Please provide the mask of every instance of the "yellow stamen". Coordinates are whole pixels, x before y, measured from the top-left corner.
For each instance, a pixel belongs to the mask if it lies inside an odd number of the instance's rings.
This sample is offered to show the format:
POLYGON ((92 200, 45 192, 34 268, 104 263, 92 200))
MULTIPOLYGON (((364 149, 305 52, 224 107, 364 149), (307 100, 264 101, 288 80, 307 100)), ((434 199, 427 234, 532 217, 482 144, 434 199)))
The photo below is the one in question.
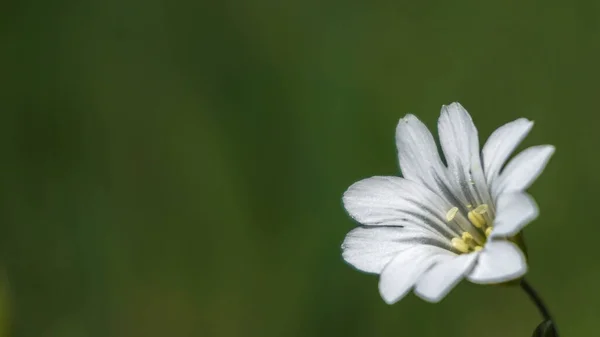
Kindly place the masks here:
POLYGON ((446 217, 447 221, 449 222, 453 220, 456 215, 458 211, 458 209, 457 207, 453 207, 447 212, 446 217))
POLYGON ((468 232, 463 232, 462 235, 462 239, 467 245, 472 246, 476 243, 475 242, 473 236, 468 232))
POLYGON ((478 252, 476 251, 480 251, 484 248, 481 246, 476 246, 474 247, 474 251, 478 252))
POLYGON ((486 221, 484 217, 480 214, 475 212, 475 210, 468 212, 468 218, 473 225, 478 228, 482 228, 486 223, 486 221))
POLYGON ((468 204, 465 206, 469 209, 470 209, 474 206, 472 204, 468 204))
POLYGON ((457 249, 459 251, 463 253, 465 253, 469 252, 469 246, 460 238, 453 238, 451 241, 453 247, 457 249))
POLYGON ((475 227, 479 228, 483 228, 486 224, 487 223, 485 217, 482 216, 487 212, 488 208, 488 204, 482 204, 478 206, 473 210, 468 213, 468 218, 475 227))
POLYGON ((475 208, 474 212, 479 213, 477 214, 482 214, 486 213, 488 209, 488 205, 486 204, 482 204, 475 208))
POLYGON ((493 229, 493 227, 491 226, 489 227, 485 230, 485 233, 486 237, 489 237, 493 229))

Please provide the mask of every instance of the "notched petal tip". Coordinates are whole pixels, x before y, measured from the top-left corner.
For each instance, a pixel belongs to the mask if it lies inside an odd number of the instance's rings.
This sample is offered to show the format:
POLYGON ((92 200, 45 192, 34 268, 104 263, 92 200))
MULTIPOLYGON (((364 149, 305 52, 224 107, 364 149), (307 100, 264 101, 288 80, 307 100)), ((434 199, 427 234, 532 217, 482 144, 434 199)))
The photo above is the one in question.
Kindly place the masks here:
POLYGON ((404 291, 398 292, 394 290, 390 289, 390 284, 380 275, 378 286, 379 292, 381 297, 387 305, 392 305, 396 303, 406 296, 410 289, 405 289, 404 291))
POLYGON ((554 145, 543 145, 546 149, 547 152, 549 156, 552 156, 554 153, 556 149, 554 145))
POLYGON ((450 102, 452 103, 442 105, 442 108, 455 109, 462 109, 464 110, 463 106, 458 102, 457 101, 455 102, 450 102))
POLYGON ((532 146, 530 149, 535 149, 539 152, 537 152, 537 156, 544 157, 546 158, 546 161, 548 161, 554 153, 556 149, 554 145, 547 144, 543 145, 532 146))
POLYGON ((409 113, 403 117, 399 119, 399 124, 401 123, 405 123, 413 121, 419 121, 418 117, 416 117, 416 115, 409 113))
POLYGON ((385 303, 389 305, 392 305, 400 301, 404 296, 404 295, 399 297, 395 297, 388 295, 385 291, 381 290, 381 286, 379 290, 380 292, 380 294, 385 303))
POLYGON ((547 163, 550 159, 554 153, 556 149, 554 145, 551 145, 548 144, 544 145, 534 146, 531 148, 537 148, 539 152, 538 156, 545 158, 545 163, 547 163))
POLYGON ((516 123, 524 125, 526 124, 533 127, 534 121, 524 117, 520 117, 509 123, 516 123))
POLYGON ((378 287, 380 295, 386 304, 392 305, 398 302, 408 295, 413 287, 414 283, 406 285, 407 284, 401 285, 390 284, 390 282, 385 280, 385 276, 380 275, 378 287))
POLYGON ((416 116, 412 114, 408 114, 403 117, 399 119, 396 129, 396 139, 397 141, 405 137, 404 133, 409 132, 420 134, 423 133, 423 128, 427 129, 423 122, 416 116))
POLYGON ((342 195, 342 203, 347 212, 352 216, 351 207, 350 207, 353 200, 354 200, 365 194, 370 187, 382 179, 380 176, 374 176, 372 177, 363 179, 355 182, 347 188, 342 195))
POLYGON ((534 121, 523 117, 517 119, 510 123, 504 125, 510 125, 512 129, 518 128, 522 128, 523 129, 519 131, 523 134, 523 138, 530 132, 533 127, 535 123, 534 121))
POLYGON ((467 117, 470 119, 471 117, 467 110, 458 102, 453 102, 447 105, 442 105, 441 111, 442 115, 446 113, 446 114, 453 117, 462 115, 467 117))

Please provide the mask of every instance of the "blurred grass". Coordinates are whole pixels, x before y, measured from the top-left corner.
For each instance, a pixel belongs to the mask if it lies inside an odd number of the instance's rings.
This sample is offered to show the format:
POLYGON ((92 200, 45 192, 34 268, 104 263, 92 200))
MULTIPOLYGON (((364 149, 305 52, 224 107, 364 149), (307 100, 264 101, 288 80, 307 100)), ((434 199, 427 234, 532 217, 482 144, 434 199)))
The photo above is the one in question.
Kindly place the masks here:
POLYGON ((593 335, 600 296, 593 287, 600 279, 596 266, 595 238, 600 232, 590 212, 598 202, 599 171, 596 100, 600 27, 598 3, 591 1, 490 3, 311 1, 91 1, 60 0, 53 2, 8 0, 0 14, 2 85, 0 96, 1 207, 0 257, 8 278, 8 296, 2 297, 12 336, 434 336, 528 336, 539 320, 534 308, 518 290, 461 284, 441 303, 433 306, 411 296, 390 308, 378 296, 376 277, 358 273, 341 262, 339 244, 353 224, 341 208, 340 196, 351 183, 366 176, 398 174, 393 137, 397 119, 412 111, 434 129, 440 105, 459 100, 472 114, 479 128, 481 141, 501 124, 525 115, 537 123, 524 145, 553 143, 558 149, 547 170, 531 190, 541 208, 541 218, 525 230, 531 259, 530 278, 551 305, 564 336, 593 335))

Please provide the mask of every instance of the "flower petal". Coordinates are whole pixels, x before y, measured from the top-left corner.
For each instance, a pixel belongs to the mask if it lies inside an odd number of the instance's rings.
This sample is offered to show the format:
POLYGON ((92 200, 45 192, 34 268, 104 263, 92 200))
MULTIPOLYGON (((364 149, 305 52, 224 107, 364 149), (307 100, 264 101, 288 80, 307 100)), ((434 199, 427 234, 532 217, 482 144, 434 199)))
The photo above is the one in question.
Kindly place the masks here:
POLYGON ((415 288, 415 293, 421 298, 430 302, 439 302, 466 274, 470 272, 474 264, 479 253, 463 254, 444 262, 440 262, 427 271, 419 280, 415 288))
POLYGON ((492 238, 503 237, 508 237, 516 235, 521 229, 538 216, 538 208, 532 197, 525 193, 504 193, 499 196, 497 202, 497 214, 495 219, 491 236, 492 238))
POLYGON ((389 262, 393 258, 401 251, 419 244, 429 244, 445 248, 451 251, 450 241, 446 239, 440 240, 439 236, 433 234, 428 230, 416 227, 411 228, 393 227, 381 227, 365 226, 355 228, 347 234, 342 246, 344 260, 356 268, 362 271, 372 273, 380 273, 389 262))
POLYGON ((405 296, 417 281, 422 274, 434 264, 450 260, 455 256, 455 254, 438 247, 426 245, 416 245, 401 252, 389 262, 383 271, 380 277, 379 286, 380 293, 383 299, 389 304, 393 304, 405 296))
POLYGON ((453 103, 448 106, 443 106, 441 115, 438 121, 438 129, 440 137, 440 141, 448 166, 449 172, 453 179, 457 182, 464 199, 470 204, 491 204, 488 188, 481 164, 479 148, 478 132, 468 112, 458 103, 453 103))
POLYGON ((396 129, 396 142, 398 153, 400 167, 404 178, 421 183, 430 189, 436 192, 438 184, 436 180, 446 181, 446 169, 441 161, 435 141, 431 133, 425 125, 415 115, 409 114, 400 119, 396 129))
POLYGON ((548 145, 534 146, 522 151, 509 162, 498 178, 493 181, 492 188, 492 192, 495 198, 502 193, 519 192, 528 188, 542 172, 555 150, 554 146, 548 145))
POLYGON ((349 214, 358 222, 367 226, 397 226, 426 228, 441 238, 448 238, 458 235, 462 232, 453 221, 450 225, 446 221, 446 214, 452 207, 436 194, 418 183, 398 177, 373 177, 356 182, 344 193, 343 200, 344 205, 349 214))
POLYGON ((468 277, 471 282, 483 284, 500 283, 512 280, 523 276, 527 271, 527 265, 525 257, 519 248, 514 243, 507 241, 502 240, 498 241, 488 241, 480 254, 476 265, 468 277))
POLYGON ((520 118, 502 126, 493 132, 484 145, 482 152, 482 157, 486 179, 489 184, 498 175, 508 158, 533 127, 533 122, 524 118, 520 118))

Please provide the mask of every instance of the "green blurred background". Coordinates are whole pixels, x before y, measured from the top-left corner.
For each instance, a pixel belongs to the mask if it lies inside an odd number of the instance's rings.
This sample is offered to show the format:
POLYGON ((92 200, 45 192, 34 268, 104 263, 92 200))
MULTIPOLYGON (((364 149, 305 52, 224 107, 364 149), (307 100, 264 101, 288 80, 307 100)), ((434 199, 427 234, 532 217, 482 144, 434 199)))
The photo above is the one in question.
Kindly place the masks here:
POLYGON ((406 113, 415 113, 433 129, 442 104, 458 100, 470 111, 479 127, 482 142, 498 126, 524 115, 537 123, 524 145, 554 143, 558 150, 544 174, 530 190, 540 205, 541 217, 526 229, 531 265, 529 278, 547 300, 565 337, 597 335, 600 303, 597 241, 600 225, 595 218, 600 180, 598 95, 600 72, 600 4, 596 1, 423 2, 314 0, 196 1, 125 0, 85 1, 5 0, 0 9, 0 154, 1 158, 0 267, 0 336, 345 336, 528 336, 539 321, 538 313, 519 288, 485 287, 463 282, 439 304, 428 304, 412 295, 390 307, 378 295, 376 276, 359 273, 341 261, 339 244, 354 225, 341 206, 340 196, 352 182, 372 175, 398 175, 394 138, 396 121, 406 113))

